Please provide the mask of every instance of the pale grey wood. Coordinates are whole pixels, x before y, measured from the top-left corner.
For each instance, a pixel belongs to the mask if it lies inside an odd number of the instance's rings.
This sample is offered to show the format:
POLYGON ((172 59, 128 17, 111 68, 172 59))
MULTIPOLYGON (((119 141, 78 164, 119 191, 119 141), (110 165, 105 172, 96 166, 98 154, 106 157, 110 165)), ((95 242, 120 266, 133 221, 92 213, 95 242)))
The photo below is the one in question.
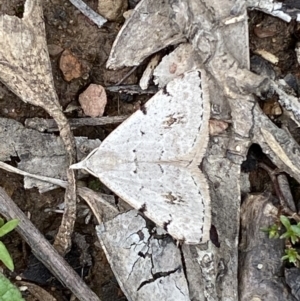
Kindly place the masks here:
POLYGON ((155 67, 157 66, 161 58, 161 55, 159 54, 155 54, 151 59, 143 73, 143 74, 139 82, 139 85, 143 91, 149 88, 149 84, 151 79, 152 78, 155 67))
POLYGON ((267 234, 260 229, 265 227, 269 227, 277 221, 278 209, 273 206, 271 195, 257 194, 259 195, 249 195, 244 201, 241 207, 241 237, 239 263, 239 288, 240 300, 246 301, 259 300, 290 301, 297 301, 287 288, 282 274, 282 262, 281 258, 284 254, 285 242, 281 239, 270 239, 267 234))
POLYGON ((132 210, 119 215, 112 220, 97 226, 97 234, 107 257, 120 285, 128 300, 133 301, 149 301, 154 300, 175 301, 190 301, 188 287, 184 272, 184 266, 181 260, 180 251, 169 236, 165 232, 161 230, 157 233, 154 228, 151 232, 148 223, 139 212, 132 210))
POLYGON ((290 185, 287 177, 285 174, 281 173, 282 174, 278 174, 277 178, 278 184, 279 187, 281 192, 284 197, 285 202, 287 207, 294 212, 297 212, 297 210, 292 193, 291 192, 290 185))
POLYGON ((100 28, 107 22, 107 19, 97 13, 88 6, 87 7, 86 3, 80 0, 68 0, 87 17, 92 21, 100 28))
POLYGON ((155 0, 146 1, 141 1, 135 8, 135 9, 131 15, 126 21, 114 43, 107 65, 110 68, 118 68, 121 64, 124 66, 136 66, 140 64, 143 59, 163 48, 167 46, 176 44, 185 40, 184 35, 180 32, 178 27, 171 17, 173 13, 168 0, 157 3, 155 0), (145 39, 139 39, 138 37, 144 36, 152 36, 153 41, 145 43, 145 39), (120 43, 121 45, 126 46, 123 50, 123 55, 119 48, 120 43), (134 22, 135 26, 130 28, 127 27, 127 24, 134 22), (134 49, 135 55, 132 51, 130 56, 128 49, 134 49), (161 13, 155 15, 153 14, 157 11, 161 13), (145 26, 148 22, 152 26, 145 26), (129 36, 136 38, 128 39, 129 36))
MULTIPOLYGON (((1 146, 0 161, 10 161, 12 156, 17 156, 21 161, 17 163, 19 168, 30 173, 66 180, 66 170, 68 167, 68 159, 65 152, 64 145, 61 138, 55 135, 43 133, 30 129, 25 128, 22 124, 14 120, 5 118, 0 118, 0 142, 1 146)), ((90 140, 85 137, 76 137, 77 155, 78 160, 83 159, 91 150, 100 145, 100 140, 90 140)), ((56 188, 55 185, 30 178, 24 177, 25 188, 37 187, 42 192, 56 188)))
POLYGON ((300 292, 299 288, 300 278, 300 269, 296 267, 291 267, 293 268, 285 268, 284 274, 285 272, 285 277, 287 284, 291 290, 291 292, 295 297, 297 301, 299 301, 300 299, 300 292))
MULTIPOLYGON (((250 9, 254 9, 263 11, 263 12, 279 18, 286 22, 290 22, 293 19, 299 22, 300 18, 300 10, 296 8, 292 8, 287 5, 286 3, 273 0, 246 0, 246 4, 250 9)), ((294 1, 295 4, 298 1, 294 1)))
POLYGON ((158 91, 156 87, 152 85, 153 86, 149 86, 147 90, 145 90, 141 89, 139 85, 113 85, 115 86, 110 86, 106 87, 106 90, 113 92, 124 93, 132 95, 139 94, 139 95, 146 94, 150 94, 148 95, 154 94, 158 91))
POLYGON ((264 152, 272 161, 277 167, 285 171, 292 176, 299 182, 300 180, 300 162, 299 164, 300 147, 290 134, 283 129, 279 129, 276 125, 272 123, 268 117, 263 114, 258 104, 256 104, 253 111, 254 119, 253 137, 252 140, 255 143, 259 144, 262 148, 264 152))
POLYGON ((296 96, 291 93, 289 93, 291 89, 284 80, 281 79, 276 82, 272 82, 271 85, 272 87, 278 95, 279 96, 279 100, 278 101, 280 104, 285 110, 285 114, 287 114, 293 121, 297 123, 298 126, 300 126, 300 105, 299 100, 296 96))
MULTIPOLYGON (((69 121, 71 129, 73 130, 83 126, 100 126, 104 125, 120 123, 127 119, 129 117, 125 115, 126 116, 107 116, 96 118, 70 118, 69 121)), ((46 119, 34 117, 35 118, 29 118, 25 120, 25 126, 28 128, 37 130, 41 132, 56 132, 59 130, 56 123, 54 119, 46 119)))
POLYGON ((160 88, 164 87, 172 80, 186 72, 190 70, 196 70, 199 66, 199 62, 197 62, 195 58, 196 56, 193 48, 191 44, 187 43, 182 43, 173 51, 168 55, 164 56, 159 64, 154 71, 154 83, 160 88))

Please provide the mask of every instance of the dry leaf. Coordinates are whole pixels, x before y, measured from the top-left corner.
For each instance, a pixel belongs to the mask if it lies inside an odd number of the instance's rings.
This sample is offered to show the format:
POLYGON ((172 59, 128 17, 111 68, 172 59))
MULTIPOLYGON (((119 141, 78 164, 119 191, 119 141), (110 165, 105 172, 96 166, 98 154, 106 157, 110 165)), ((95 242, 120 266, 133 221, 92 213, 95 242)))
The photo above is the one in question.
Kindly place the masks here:
MULTIPOLYGON (((75 141, 67 119, 63 113, 54 87, 50 60, 47 47, 44 22, 41 4, 39 0, 26 0, 24 7, 24 14, 22 19, 12 16, 4 15, 0 16, 0 80, 12 91, 24 101, 43 108, 54 118, 58 125, 60 131, 60 135, 64 143, 68 158, 68 164, 76 163, 76 150, 75 141)), ((76 188, 75 175, 72 170, 67 170, 68 181, 70 185, 66 188, 65 200, 67 209, 63 217, 62 224, 56 238, 55 244, 60 253, 64 253, 70 248, 71 242, 70 236, 73 230, 76 212, 76 188)))

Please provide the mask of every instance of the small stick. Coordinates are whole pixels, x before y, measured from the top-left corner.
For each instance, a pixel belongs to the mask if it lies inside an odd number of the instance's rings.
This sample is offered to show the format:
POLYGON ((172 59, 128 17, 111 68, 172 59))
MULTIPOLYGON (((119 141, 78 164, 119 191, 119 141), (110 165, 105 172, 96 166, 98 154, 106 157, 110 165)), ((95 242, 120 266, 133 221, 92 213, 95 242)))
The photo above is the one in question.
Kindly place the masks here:
POLYGON ((137 66, 133 67, 119 82, 117 82, 116 86, 120 85, 123 81, 127 79, 137 68, 137 66))
POLYGON ((281 210, 285 213, 291 217, 298 222, 300 221, 300 217, 295 211, 291 210, 287 204, 287 202, 284 197, 282 192, 282 188, 280 185, 281 182, 278 181, 276 177, 276 174, 278 174, 278 171, 274 170, 273 171, 270 167, 263 163, 259 163, 258 166, 266 171, 271 179, 272 183, 273 181, 275 191, 278 198, 283 209, 281 210))
MULTIPOLYGON (((97 209, 102 205, 107 207, 117 214, 120 212, 117 209, 104 199, 108 196, 107 195, 98 193, 88 188, 84 187, 78 187, 77 190, 78 195, 82 197, 87 203, 93 212, 97 219, 100 225, 100 223, 102 220, 99 214, 101 210, 97 209)), ((59 179, 38 175, 29 173, 21 170, 10 165, 0 161, 0 168, 5 170, 11 172, 21 175, 31 177, 43 181, 59 186, 66 189, 68 186, 68 182, 59 179)))
POLYGON ((293 211, 296 212, 296 208, 295 204, 290 188, 286 174, 280 173, 277 177, 278 184, 286 202, 288 207, 293 211))
POLYGON ((103 24, 107 22, 107 19, 106 19, 97 13, 84 3, 83 1, 79 0, 69 0, 71 3, 87 17, 92 21, 100 28, 104 25, 103 24))
POLYGON ((117 86, 119 85, 114 85, 112 86, 107 86, 106 89, 107 90, 111 92, 126 93, 132 95, 137 94, 141 95, 142 94, 156 94, 158 90, 156 86, 151 86, 146 90, 142 90, 140 86, 138 85, 123 85, 117 86))
MULTIPOLYGON (((96 118, 75 118, 69 119, 69 123, 71 128, 71 130, 84 126, 94 126, 111 124, 120 123, 124 121, 124 120, 128 118, 128 114, 123 116, 108 116, 96 118)), ((25 126, 29 128, 37 130, 41 132, 55 132, 59 130, 56 121, 53 119, 48 119, 38 118, 34 117, 36 118, 29 118, 25 120, 25 126)))
POLYGON ((11 198, 7 194, 0 186, 0 213, 7 219, 19 219, 19 224, 16 229, 17 231, 28 244, 31 248, 34 255, 58 278, 61 283, 70 289, 79 300, 84 301, 101 301, 89 288, 63 258, 58 253, 52 246, 36 228, 20 209, 16 205, 11 198))

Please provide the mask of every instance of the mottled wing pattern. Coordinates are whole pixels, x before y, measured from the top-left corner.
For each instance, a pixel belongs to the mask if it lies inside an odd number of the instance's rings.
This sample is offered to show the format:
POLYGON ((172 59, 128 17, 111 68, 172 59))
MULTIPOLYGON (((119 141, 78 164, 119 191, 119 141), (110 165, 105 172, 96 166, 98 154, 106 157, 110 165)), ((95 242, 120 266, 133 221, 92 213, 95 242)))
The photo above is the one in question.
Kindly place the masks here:
POLYGON ((113 191, 132 206, 142 211, 149 218, 157 224, 163 227, 173 237, 191 244, 196 244, 207 240, 210 224, 210 201, 207 183, 202 173, 198 167, 201 161, 207 145, 208 137, 209 102, 206 89, 202 84, 204 74, 199 71, 193 71, 187 73, 171 82, 147 102, 144 110, 136 112, 105 139, 98 149, 94 150, 85 160, 77 164, 75 168, 83 168, 98 178, 113 191))

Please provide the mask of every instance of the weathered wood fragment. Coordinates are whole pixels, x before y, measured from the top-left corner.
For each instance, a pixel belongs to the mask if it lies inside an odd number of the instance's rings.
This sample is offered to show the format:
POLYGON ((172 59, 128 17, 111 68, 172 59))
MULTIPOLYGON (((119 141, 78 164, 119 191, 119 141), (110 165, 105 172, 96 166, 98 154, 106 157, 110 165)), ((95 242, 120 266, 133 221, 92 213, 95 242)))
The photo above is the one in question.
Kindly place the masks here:
POLYGON ((125 93, 133 95, 136 94, 154 94, 157 92, 157 88, 155 86, 151 86, 146 89, 148 90, 145 90, 141 89, 139 85, 117 85, 113 86, 109 86, 105 89, 111 92, 125 93))
POLYGON ((296 301, 284 282, 282 267, 282 262, 281 258, 284 253, 285 242, 281 239, 269 239, 268 234, 260 230, 264 227, 269 227, 276 222, 278 212, 276 207, 273 206, 271 195, 259 194, 261 195, 249 195, 244 201, 241 208, 241 235, 239 265, 239 290, 240 300, 246 301, 257 300, 296 301))
POLYGON ((291 293, 293 294, 297 301, 299 301, 300 299, 300 291, 299 287, 300 279, 300 270, 298 267, 295 267, 291 268, 285 268, 285 272, 284 270, 286 282, 290 289, 291 289, 291 293))
POLYGON ((172 239, 162 230, 153 228, 153 224, 149 228, 149 223, 135 210, 130 211, 119 215, 112 220, 104 223, 97 227, 97 233, 102 246, 121 287, 128 300, 137 301, 165 300, 166 301, 190 301, 188 287, 184 272, 184 266, 181 260, 180 250, 174 243, 172 239))
MULTIPOLYGON (((72 130, 76 129, 83 126, 100 126, 104 125, 117 124, 122 122, 128 118, 127 114, 124 116, 107 116, 96 118, 70 118, 69 121, 71 129, 72 130)), ((42 132, 56 132, 59 130, 56 123, 54 119, 44 119, 35 117, 33 118, 29 118, 25 120, 25 126, 28 128, 36 130, 42 132)))
MULTIPOLYGON (((47 47, 44 20, 40 0, 26 0, 24 7, 24 14, 22 19, 15 16, 4 15, 0 16, 0 79, 6 86, 24 101, 41 107, 47 111, 50 116, 54 118, 58 125, 60 131, 60 135, 64 144, 69 164, 76 162, 76 147, 74 138, 67 120, 61 109, 57 95, 54 86, 50 61, 47 47)), ((68 168, 66 172, 69 184, 65 194, 65 203, 66 209, 63 215, 62 222, 55 240, 54 244, 59 251, 64 254, 70 249, 71 243, 71 236, 75 222, 76 210, 76 177, 74 172, 68 168)))
MULTIPOLYGON (((66 171, 69 165, 62 139, 52 134, 41 133, 37 131, 25 128, 22 124, 12 119, 0 118, 0 142, 1 146, 0 157, 0 161, 11 161, 11 156, 15 156, 19 158, 18 167, 21 169, 30 173, 66 180, 67 176, 66 171)), ((77 155, 77 159, 80 160, 84 158, 91 150, 100 145, 100 140, 90 140, 85 137, 76 137, 77 155)), ((57 187, 49 183, 39 181, 26 177, 24 179, 24 185, 26 189, 37 187, 42 192, 53 189, 57 187)))
POLYGON ((88 6, 87 7, 86 3, 80 0, 69 0, 75 7, 81 11, 84 15, 90 19, 100 28, 107 22, 107 18, 106 20, 105 18, 94 11, 88 6))

